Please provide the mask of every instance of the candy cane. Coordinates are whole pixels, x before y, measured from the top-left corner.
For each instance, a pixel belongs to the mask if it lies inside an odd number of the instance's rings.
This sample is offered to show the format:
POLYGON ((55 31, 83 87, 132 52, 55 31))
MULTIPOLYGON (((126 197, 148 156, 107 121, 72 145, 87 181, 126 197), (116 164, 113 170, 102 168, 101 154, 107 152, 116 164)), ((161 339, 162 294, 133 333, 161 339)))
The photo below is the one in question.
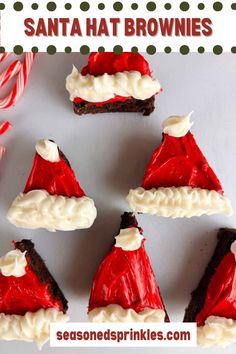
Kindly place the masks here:
POLYGON ((0 126, 0 135, 2 135, 6 133, 12 126, 10 122, 8 121, 4 121, 0 126))
POLYGON ((28 77, 35 57, 35 53, 26 53, 25 57, 23 61, 22 66, 20 70, 15 84, 10 94, 5 98, 1 100, 0 101, 0 109, 4 109, 14 105, 21 96, 22 95, 27 82, 28 77))
POLYGON ((7 82, 17 74, 18 74, 22 66, 20 61, 16 61, 12 63, 4 72, 0 74, 0 88, 3 87, 6 82, 7 82))
POLYGON ((0 63, 8 57, 11 53, 9 52, 3 52, 5 53, 1 53, 0 56, 0 63))

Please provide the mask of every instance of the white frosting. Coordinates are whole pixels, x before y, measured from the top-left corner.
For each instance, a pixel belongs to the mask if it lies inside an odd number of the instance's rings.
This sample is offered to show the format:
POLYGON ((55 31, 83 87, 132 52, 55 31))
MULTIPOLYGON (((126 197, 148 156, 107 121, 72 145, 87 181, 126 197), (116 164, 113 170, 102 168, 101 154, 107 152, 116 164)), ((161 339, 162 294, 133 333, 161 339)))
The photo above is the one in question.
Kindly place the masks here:
POLYGON ((120 247, 124 250, 127 251, 131 251, 139 249, 141 245, 143 238, 144 238, 140 233, 138 229, 139 228, 133 227, 131 228, 121 229, 119 235, 115 237, 116 240, 115 247, 120 247))
POLYGON ((179 217, 185 217, 189 218, 193 216, 200 216, 204 214, 210 215, 220 213, 218 214, 232 215, 233 211, 231 205, 230 200, 225 197, 216 191, 197 188, 185 187, 173 187, 167 188, 161 187, 157 189, 146 190, 139 186, 138 188, 130 190, 127 199, 130 206, 135 212, 148 213, 153 215, 176 218, 179 217))
POLYGON ((35 341, 40 348, 49 340, 50 334, 50 323, 55 322, 65 322, 69 319, 67 315, 61 312, 54 308, 49 309, 41 309, 34 313, 28 311, 24 316, 16 315, 5 315, 4 313, 0 313, 0 340, 22 340, 30 342, 35 341))
POLYGON ((3 275, 7 277, 9 276, 20 277, 26 274, 25 268, 27 264, 27 261, 25 255, 26 252, 20 252, 22 251, 16 249, 9 252, 0 258, 0 271, 3 275))
POLYGON ((95 206, 93 200, 85 196, 80 198, 51 195, 46 190, 32 190, 25 194, 23 193, 19 194, 13 202, 7 214, 7 219, 16 226, 33 229, 41 228, 45 228, 50 231, 54 231, 58 230, 65 231, 88 228, 92 225, 97 215, 97 211, 95 206))
POLYGON ((234 241, 231 245, 231 252, 234 254, 235 258, 235 262, 236 260, 236 241, 234 241))
POLYGON ((58 148, 57 144, 51 141, 42 139, 37 142, 35 147, 38 154, 44 159, 51 162, 57 162, 60 160, 58 148))
POLYGON ((132 97, 136 99, 144 100, 158 93, 161 89, 160 83, 156 80, 152 79, 150 75, 141 75, 140 72, 134 71, 129 71, 119 72, 113 75, 104 74, 96 77, 92 75, 81 75, 74 66, 72 72, 66 79, 66 88, 70 95, 70 100, 73 101, 75 97, 79 97, 88 102, 103 102, 115 97, 117 95, 124 97, 132 97))
POLYGON ((185 116, 172 116, 168 118, 164 121, 162 125, 164 133, 174 137, 182 137, 186 135, 191 128, 192 125, 194 124, 189 121, 193 112, 192 112, 185 116))
POLYGON ((206 319, 204 326, 198 327, 197 332, 197 336, 198 344, 205 347, 216 346, 226 347, 228 345, 236 342, 236 320, 231 319, 222 317, 215 316, 211 316, 206 319))
POLYGON ((155 309, 147 308, 142 311, 138 313, 131 308, 125 309, 117 304, 111 304, 105 307, 99 307, 94 309, 88 313, 89 320, 92 322, 149 322, 164 322, 165 318, 165 311, 161 309, 155 309))

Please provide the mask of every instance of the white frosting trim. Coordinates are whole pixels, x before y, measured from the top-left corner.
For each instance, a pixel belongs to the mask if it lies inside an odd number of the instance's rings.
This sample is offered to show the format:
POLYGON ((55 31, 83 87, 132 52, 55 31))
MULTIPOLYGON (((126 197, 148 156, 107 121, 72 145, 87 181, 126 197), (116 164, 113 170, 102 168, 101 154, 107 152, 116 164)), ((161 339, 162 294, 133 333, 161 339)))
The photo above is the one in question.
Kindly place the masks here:
POLYGON ((24 252, 19 251, 21 250, 12 250, 0 258, 0 271, 3 275, 7 277, 9 276, 20 277, 26 274, 25 268, 27 264, 27 261, 25 255, 26 251, 24 252))
POLYGON ((55 308, 45 309, 41 309, 34 313, 28 311, 24 316, 16 315, 5 315, 4 313, 0 313, 0 340, 23 340, 29 342, 35 341, 40 349, 49 339, 50 335, 50 323, 55 322, 64 322, 68 321, 69 317, 64 313, 59 311, 55 308))
POLYGON ((190 120, 191 117, 193 112, 192 112, 185 116, 171 116, 165 120, 162 124, 163 130, 164 133, 174 137, 182 137, 186 135, 191 128, 193 124, 190 120))
POLYGON ((136 99, 144 100, 149 98, 159 92, 160 92, 161 88, 159 81, 152 79, 152 77, 148 75, 141 75, 141 73, 137 71, 129 71, 119 72, 113 75, 104 74, 100 76, 86 75, 81 75, 75 66, 73 69, 71 74, 66 77, 66 88, 70 95, 70 100, 73 101, 77 96, 88 102, 103 102, 113 98, 117 95, 124 97, 132 97, 136 99))
POLYGON ((140 233, 138 229, 139 228, 133 227, 131 228, 121 229, 119 235, 115 237, 116 240, 115 247, 120 247, 125 251, 131 251, 139 249, 142 243, 142 241, 144 238, 140 233))
POLYGON ((197 328, 197 336, 198 344, 205 347, 216 346, 226 347, 228 345, 236 342, 236 320, 231 319, 222 317, 214 316, 209 316, 206 320, 204 325, 197 328))
POLYGON ((231 248, 230 249, 232 253, 233 253, 235 257, 235 262, 236 260, 236 241, 235 241, 231 244, 231 248))
POLYGON ((38 154, 44 159, 50 162, 57 162, 60 160, 58 147, 57 144, 51 141, 42 139, 37 142, 35 147, 38 154))
POLYGON ((131 308, 125 309, 117 304, 110 304, 110 305, 103 307, 94 308, 93 310, 88 313, 89 320, 92 322, 150 322, 157 322, 164 323, 165 319, 165 311, 161 309, 155 309, 147 308, 142 311, 138 313, 131 308))
POLYGON ((130 206, 135 212, 148 213, 153 215, 176 218, 179 217, 185 217, 189 218, 193 216, 200 216, 204 214, 210 215, 218 213, 230 216, 233 213, 230 200, 213 190, 209 190, 197 188, 185 187, 174 187, 166 188, 162 187, 155 189, 146 190, 139 186, 138 188, 130 190, 127 199, 130 206))
POLYGON ((97 211, 95 206, 93 200, 86 196, 78 198, 74 197, 69 198, 64 196, 50 195, 46 190, 32 190, 25 194, 24 193, 20 193, 13 202, 6 216, 9 221, 16 226, 31 229, 44 228, 50 231, 54 231, 58 230, 65 231, 88 228, 92 225, 97 215, 97 211))

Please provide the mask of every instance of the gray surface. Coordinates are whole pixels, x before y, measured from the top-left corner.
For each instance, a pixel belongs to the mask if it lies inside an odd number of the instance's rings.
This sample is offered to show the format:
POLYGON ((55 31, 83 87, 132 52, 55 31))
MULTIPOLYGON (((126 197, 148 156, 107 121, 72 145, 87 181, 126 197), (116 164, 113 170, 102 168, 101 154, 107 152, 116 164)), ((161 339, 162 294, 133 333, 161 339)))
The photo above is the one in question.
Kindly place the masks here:
MULTIPOLYGON (((191 54, 187 56, 158 54, 149 58, 154 74, 161 81, 164 91, 156 100, 157 108, 150 119, 134 114, 109 114, 77 118, 73 113, 64 84, 65 77, 70 71, 73 62, 80 67, 86 62, 86 58, 76 54, 58 54, 54 56, 39 54, 34 65, 29 84, 23 98, 14 108, 0 112, 0 120, 10 119, 15 127, 5 136, 0 138, 0 143, 6 142, 8 150, 4 160, 0 162, 0 213, 1 235, 0 243, 1 255, 9 250, 11 240, 24 237, 33 239, 39 252, 46 261, 48 267, 59 283, 69 301, 69 313, 72 321, 86 321, 86 310, 92 277, 99 263, 109 248, 118 229, 121 213, 128 208, 125 199, 128 189, 139 185, 151 153, 161 140, 161 120, 172 114, 183 114, 195 110, 193 117, 195 123, 192 130, 200 146, 222 182, 225 191, 235 205, 236 199, 235 184, 236 168, 235 109, 236 85, 235 56, 228 54, 218 56, 191 54), (95 201, 98 209, 98 217, 94 225, 90 230, 52 233, 42 230, 34 231, 18 229, 8 223, 4 216, 12 200, 23 188, 32 164, 35 141, 39 138, 52 138, 57 142, 68 157, 82 186, 95 201)), ((216 230, 222 226, 235 226, 234 217, 228 218, 221 216, 194 218, 187 220, 172 220, 142 215, 138 219, 147 237, 146 247, 151 259, 168 312, 173 321, 182 321, 184 308, 188 303, 191 290, 196 286, 216 243, 216 230)), ((43 349, 44 353, 120 353, 188 353, 222 353, 223 349, 202 350, 198 349, 102 349, 53 349, 46 345, 43 349)), ((32 354, 38 352, 34 344, 11 342, 0 342, 0 352, 32 354)), ((232 345, 223 353, 233 353, 232 345)))

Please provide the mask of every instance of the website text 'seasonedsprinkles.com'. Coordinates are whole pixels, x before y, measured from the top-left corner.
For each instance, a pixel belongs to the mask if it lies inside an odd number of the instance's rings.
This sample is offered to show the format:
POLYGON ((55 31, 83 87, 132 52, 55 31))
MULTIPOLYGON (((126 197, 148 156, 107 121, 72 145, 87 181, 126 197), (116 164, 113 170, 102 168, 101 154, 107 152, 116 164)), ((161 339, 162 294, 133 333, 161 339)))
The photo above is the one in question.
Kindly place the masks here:
POLYGON ((51 324, 50 339, 50 346, 55 347, 134 347, 138 346, 147 347, 192 347, 196 346, 196 325, 192 323, 185 324, 181 323, 166 323, 162 324, 152 323, 122 323, 122 325, 118 323, 70 323, 64 324, 57 323, 51 324))

